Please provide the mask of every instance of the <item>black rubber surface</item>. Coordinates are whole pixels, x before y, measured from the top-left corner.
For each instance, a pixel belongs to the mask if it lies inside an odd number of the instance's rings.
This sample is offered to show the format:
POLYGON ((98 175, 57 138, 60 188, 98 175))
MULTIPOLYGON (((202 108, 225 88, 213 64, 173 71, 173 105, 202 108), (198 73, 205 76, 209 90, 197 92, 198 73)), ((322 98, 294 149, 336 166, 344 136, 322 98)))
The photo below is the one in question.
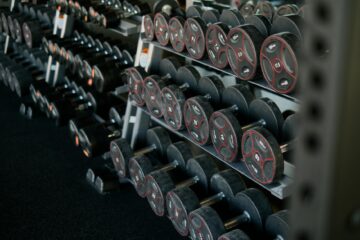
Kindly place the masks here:
POLYGON ((131 185, 123 185, 121 190, 104 196, 100 195, 88 185, 85 179, 85 174, 88 167, 100 163, 101 159, 85 159, 80 152, 70 143, 69 134, 67 128, 56 128, 54 124, 44 117, 36 117, 32 120, 27 120, 18 113, 20 102, 16 95, 0 84, 0 227, 0 239, 113 239, 128 240, 151 239, 182 239, 173 228, 169 219, 156 217, 150 208, 146 200, 139 198, 131 185))

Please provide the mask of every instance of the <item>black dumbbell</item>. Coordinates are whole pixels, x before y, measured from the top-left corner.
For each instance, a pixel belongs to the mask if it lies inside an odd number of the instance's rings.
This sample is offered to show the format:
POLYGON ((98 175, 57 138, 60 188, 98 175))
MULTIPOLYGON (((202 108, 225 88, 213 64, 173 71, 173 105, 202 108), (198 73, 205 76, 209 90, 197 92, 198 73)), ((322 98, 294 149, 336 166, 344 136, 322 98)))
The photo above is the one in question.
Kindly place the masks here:
POLYGON ((263 75, 267 82, 273 90, 279 93, 286 94, 290 93, 296 89, 297 84, 299 77, 299 71, 298 56, 300 52, 302 39, 303 39, 302 32, 302 28, 304 20, 300 15, 288 15, 286 16, 281 16, 277 17, 273 24, 271 31, 272 35, 271 35, 265 39, 262 45, 260 53, 260 62, 263 75))
POLYGON ((29 93, 29 88, 32 82, 35 81, 40 81, 45 79, 45 72, 41 70, 30 71, 25 69, 21 69, 23 70, 12 72, 11 76, 15 91, 19 97, 25 96, 25 95, 29 93))
POLYGON ((231 212, 227 214, 222 211, 217 211, 211 207, 205 206, 193 211, 189 215, 189 220, 190 224, 189 228, 192 239, 202 239, 205 235, 210 239, 217 239, 227 231, 240 227, 257 236, 257 240, 262 234, 266 219, 272 212, 272 208, 268 199, 259 189, 250 188, 236 194, 235 198, 231 201, 233 202, 231 209, 231 212))
POLYGON ((145 39, 149 41, 150 41, 154 40, 155 36, 155 29, 153 20, 153 16, 151 15, 146 15, 143 17, 144 35, 145 39))
POLYGON ((178 85, 174 84, 170 84, 162 89, 164 114, 163 114, 165 122, 174 130, 181 130, 185 128, 185 124, 183 118, 183 109, 186 99, 190 97, 193 92, 197 90, 198 82, 201 76, 199 72, 194 67, 190 65, 186 65, 179 68, 177 72, 176 81, 178 85))
POLYGON ((183 112, 185 125, 191 138, 197 143, 201 145, 205 145, 210 142, 209 127, 208 120, 214 110, 213 106, 217 107, 221 102, 222 97, 222 93, 225 87, 221 79, 214 75, 210 75, 212 76, 203 77, 199 79, 198 86, 198 90, 205 95, 199 96, 195 96, 187 99, 184 105, 183 112))
POLYGON ((256 7, 258 0, 248 0, 244 1, 241 1, 241 3, 238 7, 239 10, 241 14, 244 18, 246 18, 253 15, 255 12, 256 7))
POLYGON ((37 47, 41 45, 43 35, 44 36, 51 35, 52 33, 52 28, 51 30, 52 23, 50 22, 29 21, 28 21, 27 21, 23 23, 22 28, 23 35, 26 45, 30 48, 37 47))
POLYGON ((147 188, 147 199, 152 209, 156 215, 161 216, 167 214, 166 201, 166 196, 168 192, 176 188, 189 187, 194 188, 195 191, 203 192, 207 192, 209 189, 209 185, 210 179, 218 170, 217 166, 214 161, 205 154, 194 156, 194 157, 188 160, 186 167, 186 172, 190 177, 183 179, 178 179, 174 176, 165 171, 156 171, 146 176, 147 188))
POLYGON ((110 152, 113 163, 116 170, 120 178, 124 178, 124 177, 128 176, 128 167, 129 161, 132 157, 137 156, 141 156, 148 153, 153 152, 159 155, 160 159, 161 159, 165 156, 167 147, 171 144, 171 140, 169 135, 167 131, 163 128, 159 127, 155 127, 147 130, 146 137, 148 146, 144 148, 133 151, 130 146, 126 139, 121 138, 111 142, 110 147, 110 152))
POLYGON ((279 145, 278 136, 277 137, 265 128, 259 127, 244 132, 242 139, 242 150, 243 160, 254 180, 255 180, 263 184, 269 184, 279 179, 283 176, 284 168, 284 154, 293 149, 296 136, 296 129, 298 126, 299 119, 297 114, 294 114, 287 117, 282 128, 283 135, 282 142, 285 144, 279 145))
POLYGON ((169 213, 169 217, 178 233, 186 237, 189 233, 189 229, 188 214, 193 211, 201 207, 206 206, 214 205, 217 203, 224 203, 224 204, 218 204, 220 209, 226 205, 234 198, 237 193, 246 189, 245 183, 243 181, 241 176, 233 170, 228 169, 213 175, 210 180, 210 187, 212 195, 207 194, 204 196, 187 187, 177 188, 169 192, 166 197, 166 202, 167 212, 169 213))
POLYGON ((180 62, 177 58, 173 57, 169 57, 161 60, 159 66, 160 68, 159 72, 162 76, 156 75, 152 75, 145 77, 143 81, 144 95, 143 95, 146 106, 151 115, 157 118, 162 117, 164 112, 163 104, 163 100, 162 89, 176 79, 177 71, 182 64, 180 62))
MULTIPOLYGON (((122 120, 122 112, 116 109, 111 109, 109 112, 109 121, 103 123, 87 126, 79 130, 78 134, 79 138, 80 146, 82 147, 84 155, 87 157, 95 157, 103 154, 109 150, 109 146, 112 141, 121 137, 121 129, 123 121, 122 120)), ((124 110, 123 108, 119 110, 124 110)))
POLYGON ((222 235, 217 239, 220 240, 251 240, 249 236, 243 231, 239 229, 235 229, 222 235))
POLYGON ((219 19, 215 19, 218 15, 210 14, 205 15, 206 11, 202 17, 196 16, 187 18, 184 25, 184 34, 185 38, 184 39, 186 48, 191 57, 197 59, 201 59, 205 56, 206 50, 206 35, 207 27, 211 24, 213 24, 219 21, 219 19))
POLYGON ((159 170, 168 172, 168 171, 176 169, 185 169, 186 167, 187 160, 193 156, 189 147, 185 142, 180 141, 169 145, 166 151, 169 163, 164 164, 160 163, 157 159, 150 158, 146 156, 133 157, 129 161, 129 174, 130 178, 133 182, 138 195, 144 198, 147 194, 147 187, 146 176, 152 172, 159 170))
POLYGON ((289 233, 290 229, 289 222, 289 218, 290 218, 288 210, 283 210, 270 215, 267 219, 265 225, 265 230, 270 240, 275 240, 279 239, 284 240, 288 240, 289 238, 289 233))
POLYGON ((264 16, 271 22, 272 22, 276 12, 276 9, 274 5, 269 1, 259 1, 256 6, 254 11, 255 13, 256 14, 264 16))
POLYGON ((79 129, 84 128, 84 127, 97 124, 101 122, 101 119, 95 114, 94 113, 88 114, 85 113, 85 114, 75 118, 69 120, 69 125, 70 135, 71 139, 77 147, 80 146, 80 143, 78 135, 79 129))
POLYGON ((297 14, 299 10, 299 7, 295 4, 283 4, 276 9, 276 13, 275 18, 279 17, 280 16, 284 16, 292 14, 297 14))

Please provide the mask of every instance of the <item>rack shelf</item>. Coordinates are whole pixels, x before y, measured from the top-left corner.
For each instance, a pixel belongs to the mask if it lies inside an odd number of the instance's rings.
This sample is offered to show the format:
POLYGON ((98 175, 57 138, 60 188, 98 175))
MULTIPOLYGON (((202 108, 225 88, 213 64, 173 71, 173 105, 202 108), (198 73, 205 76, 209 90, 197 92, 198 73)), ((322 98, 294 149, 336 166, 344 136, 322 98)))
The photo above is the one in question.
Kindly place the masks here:
POLYGON ((192 143, 204 151, 223 163, 242 174, 242 175, 246 177, 268 191, 277 198, 282 199, 286 198, 290 196, 292 192, 293 181, 295 168, 291 163, 285 162, 285 168, 283 178, 279 181, 275 183, 267 185, 263 185, 254 181, 251 176, 246 167, 240 160, 240 162, 230 163, 223 160, 219 157, 215 151, 212 146, 208 145, 209 146, 203 146, 199 145, 192 140, 189 134, 186 130, 178 131, 173 130, 172 128, 167 125, 163 119, 158 119, 154 117, 144 108, 139 108, 144 113, 150 117, 152 121, 153 121, 172 132, 182 138, 192 143))
MULTIPOLYGON (((146 39, 142 38, 142 42, 143 41, 156 47, 164 50, 178 55, 190 60, 201 64, 202 65, 226 74, 234 77, 238 80, 237 76, 235 75, 229 67, 222 69, 216 67, 212 65, 209 59, 207 59, 197 60, 193 58, 186 52, 184 52, 180 53, 175 51, 170 47, 160 45, 158 42, 154 41, 147 41, 146 39)), ((277 95, 281 96, 292 101, 296 103, 300 103, 300 101, 297 96, 297 95, 292 93, 290 94, 282 94, 275 92, 272 88, 268 86, 267 82, 263 79, 255 81, 247 81, 249 84, 273 93, 277 95)))

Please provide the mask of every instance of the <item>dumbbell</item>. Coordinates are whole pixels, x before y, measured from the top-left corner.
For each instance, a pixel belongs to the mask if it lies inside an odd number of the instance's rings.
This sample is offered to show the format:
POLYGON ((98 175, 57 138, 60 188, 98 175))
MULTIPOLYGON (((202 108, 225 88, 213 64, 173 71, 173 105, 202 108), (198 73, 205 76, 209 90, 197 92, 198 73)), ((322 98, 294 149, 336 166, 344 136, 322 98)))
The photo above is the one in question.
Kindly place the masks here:
POLYGON ((163 100, 164 118, 168 126, 175 130, 181 130, 185 128, 185 124, 183 118, 183 110, 186 99, 190 97, 193 92, 196 91, 199 79, 201 77, 199 72, 194 67, 190 65, 186 65, 179 68, 177 72, 176 78, 176 82, 178 85, 174 84, 170 84, 162 89, 163 100))
POLYGON ((177 16, 179 17, 179 19, 184 17, 184 12, 178 7, 174 9, 173 8, 170 14, 169 13, 161 12, 156 13, 154 17, 154 29, 156 38, 160 45, 165 46, 167 46, 170 42, 170 35, 169 22, 170 18, 177 16))
POLYGON ((32 82, 35 81, 40 81, 45 79, 45 75, 46 75, 44 71, 38 69, 34 71, 31 71, 24 69, 21 70, 12 72, 11 77, 14 87, 15 91, 19 97, 22 97, 29 93, 29 88, 32 82))
POLYGON ((227 169, 213 175, 210 180, 210 187, 212 195, 206 194, 205 197, 189 188, 188 187, 178 188, 168 192, 166 196, 166 202, 167 212, 169 213, 169 217, 178 233, 183 236, 187 236, 189 233, 189 229, 188 214, 193 211, 201 207, 214 205, 220 203, 218 207, 221 208, 228 204, 233 199, 237 193, 246 189, 245 183, 243 182, 242 178, 238 173, 231 169, 227 169))
POLYGON ((209 182, 212 175, 218 172, 218 168, 214 161, 204 154, 193 156, 193 158, 187 160, 186 169, 186 173, 190 176, 185 179, 177 179, 174 175, 167 171, 161 170, 156 171, 151 173, 146 176, 147 188, 147 199, 150 206, 156 215, 161 216, 167 214, 167 209, 165 205, 166 197, 167 193, 172 190, 176 188, 191 187, 196 191, 203 192, 207 192, 209 188, 209 182))
MULTIPOLYGON (((122 117, 123 112, 119 112, 118 109, 112 108, 109 112, 109 121, 103 123, 87 126, 79 130, 78 134, 79 138, 80 146, 82 147, 84 155, 87 157, 95 157, 100 155, 108 151, 110 143, 114 140, 119 138, 121 135, 122 117)), ((125 109, 120 109, 122 111, 125 109)))
POLYGON ((215 23, 219 21, 219 19, 214 19, 218 16, 211 11, 205 11, 202 17, 196 16, 187 18, 184 25, 184 39, 186 48, 191 57, 197 59, 201 59, 205 56, 206 48, 206 33, 208 26, 215 23), (206 12, 210 13, 205 15, 206 12))
POLYGON ((269 239, 276 240, 280 240, 278 239, 284 240, 288 240, 289 238, 290 227, 289 224, 289 218, 290 218, 288 210, 283 210, 270 215, 267 219, 265 225, 265 230, 269 238, 269 239))
POLYGON ((171 140, 169 134, 164 128, 160 127, 156 127, 147 130, 146 137, 148 146, 144 148, 133 151, 130 146, 128 142, 124 139, 120 138, 111 142, 110 147, 110 152, 113 163, 116 170, 120 178, 124 178, 124 177, 128 176, 128 167, 129 161, 132 157, 137 156, 142 156, 151 152, 158 154, 160 159, 161 159, 165 156, 167 147, 171 144, 171 140))
POLYGON ((143 83, 144 95, 144 99, 147 108, 151 115, 157 118, 162 117, 164 112, 162 89, 166 86, 170 84, 175 79, 177 75, 177 71, 182 64, 177 58, 173 57, 169 57, 161 60, 159 66, 160 69, 159 72, 162 76, 156 75, 151 75, 144 78, 143 83))
POLYGON ((275 6, 272 2, 268 1, 258 1, 258 2, 254 10, 254 13, 257 14, 262 15, 266 17, 272 22, 276 17, 290 14, 294 14, 298 12, 297 11, 298 7, 296 5, 292 4, 288 4, 275 6))
POLYGON ((147 187, 146 176, 152 172, 159 170, 164 171, 169 171, 175 169, 181 169, 185 170, 187 161, 189 159, 193 156, 189 147, 185 142, 181 141, 169 145, 166 150, 167 158, 169 162, 165 164, 160 163, 157 159, 150 158, 144 155, 137 157, 132 157, 129 161, 129 174, 130 178, 133 182, 138 195, 144 198, 147 194, 147 187))
POLYGON ((244 18, 246 18, 253 15, 255 11, 258 0, 249 0, 245 1, 241 1, 243 2, 238 6, 239 11, 244 18))
POLYGON ((303 39, 302 32, 302 28, 304 20, 300 15, 288 15, 286 16, 279 16, 273 23, 271 31, 272 35, 265 39, 262 45, 260 53, 260 63, 264 78, 272 89, 278 93, 287 94, 295 90, 298 81, 299 75, 298 56, 300 52, 302 39, 303 39))
POLYGON ((284 122, 283 116, 278 106, 274 102, 267 98, 262 98, 253 100, 253 96, 246 88, 240 87, 230 87, 223 92, 232 96, 238 96, 237 102, 236 100, 228 98, 226 99, 228 106, 233 105, 229 108, 220 110, 213 113, 210 119, 210 127, 211 137, 215 150, 224 161, 231 162, 240 160, 241 154, 243 148, 242 139, 246 131, 260 127, 264 127, 276 136, 280 137, 284 122))
POLYGON ((246 18, 246 23, 235 27, 229 30, 227 37, 227 41, 225 49, 227 59, 232 70, 241 80, 249 80, 263 78, 262 75, 260 65, 260 52, 263 42, 267 36, 269 36, 271 25, 270 21, 264 16, 260 15, 253 15, 246 18))
POLYGON ((275 137, 275 135, 266 129, 262 127, 251 129, 245 132, 242 137, 242 150, 243 160, 253 179, 263 184, 269 184, 280 179, 282 177, 284 170, 284 154, 293 149, 294 142, 296 137, 296 129, 298 126, 298 114, 294 114, 287 117, 283 125, 282 131, 284 136, 282 137, 284 144, 279 145, 278 141, 279 137, 275 137))
POLYGON ((190 136, 192 140, 201 145, 205 145, 210 142, 209 131, 209 127, 208 120, 213 112, 214 107, 212 105, 216 107, 221 103, 222 93, 225 87, 221 79, 214 75, 213 75, 200 78, 198 84, 198 90, 205 95, 195 96, 190 98, 186 100, 184 105, 183 112, 184 119, 185 125, 190 136))
POLYGON ((100 16, 100 21, 102 26, 106 28, 116 27, 121 23, 119 22, 123 19, 129 18, 133 16, 147 14, 151 12, 151 10, 149 4, 145 2, 140 2, 136 4, 135 3, 130 11, 125 12, 117 10, 113 10, 106 12, 102 13, 100 16))
POLYGON ((225 233, 218 238, 218 240, 251 240, 249 236, 243 231, 239 229, 236 229, 229 232, 225 233))
POLYGON ((236 195, 232 201, 231 211, 227 214, 222 211, 217 211, 209 206, 202 207, 189 213, 189 221, 190 223, 189 228, 191 239, 202 239, 205 235, 209 239, 217 239, 227 231, 239 227, 256 236, 254 239, 263 239, 258 237, 262 235, 266 219, 272 212, 271 204, 265 195, 259 190, 254 188, 250 188, 236 194, 236 195))
POLYGON ((299 10, 299 7, 295 4, 284 4, 280 6, 276 9, 276 16, 274 17, 284 16, 292 14, 297 14, 299 10))
POLYGON ((150 41, 154 40, 155 36, 155 29, 152 15, 146 15, 143 17, 144 35, 145 39, 149 41, 150 41))
POLYGON ((100 118, 95 114, 94 113, 88 114, 85 113, 85 114, 69 120, 69 124, 70 136, 73 143, 74 141, 75 146, 80 146, 80 143, 78 135, 79 129, 83 128, 87 126, 98 124, 100 122, 101 122, 100 118))
POLYGON ((100 167, 102 168, 90 168, 87 170, 86 177, 87 181, 101 194, 105 194, 109 192, 113 191, 119 188, 119 183, 117 178, 115 174, 109 168, 105 167, 100 167))
POLYGON ((52 33, 52 28, 51 30, 52 23, 50 22, 30 21, 28 21, 23 23, 22 27, 23 37, 27 46, 30 48, 37 47, 41 44, 42 38, 44 36, 51 35, 52 33))

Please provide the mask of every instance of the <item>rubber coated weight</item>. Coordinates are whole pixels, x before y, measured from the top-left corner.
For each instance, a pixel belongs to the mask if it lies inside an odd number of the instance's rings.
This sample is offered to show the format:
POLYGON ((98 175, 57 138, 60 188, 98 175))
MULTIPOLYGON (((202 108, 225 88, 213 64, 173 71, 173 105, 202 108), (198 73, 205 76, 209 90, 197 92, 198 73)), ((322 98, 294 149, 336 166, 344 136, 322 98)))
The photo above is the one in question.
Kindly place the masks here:
POLYGON ((184 29, 185 20, 183 18, 179 16, 174 16, 176 17, 171 18, 169 22, 169 26, 170 40, 172 46, 175 51, 179 52, 183 52, 185 48, 184 29))
POLYGON ((213 107, 209 101, 216 103, 221 103, 221 96, 224 86, 222 82, 218 77, 214 76, 209 76, 207 77, 203 77, 199 80, 198 89, 207 95, 203 96, 197 96, 189 98, 185 103, 183 112, 184 116, 185 125, 189 133, 191 138, 196 142, 201 145, 205 145, 210 142, 209 131, 209 124, 208 120, 213 112, 214 111, 213 107))
POLYGON ((234 9, 224 9, 221 14, 219 20, 222 23, 226 25, 230 28, 241 25, 245 23, 245 20, 238 10, 234 9))
POLYGON ((193 5, 191 6, 189 6, 186 11, 186 18, 201 17, 204 11, 203 10, 201 7, 202 6, 193 5))
POLYGON ((163 13, 157 13, 154 18, 154 27, 155 33, 157 40, 160 44, 160 45, 164 46, 168 45, 170 40, 169 25, 168 23, 170 18, 166 13, 162 12, 163 13))
POLYGON ((150 76, 149 76, 144 79, 144 99, 146 103, 147 108, 151 115, 157 118, 159 118, 163 116, 164 110, 163 97, 162 90, 168 83, 168 79, 164 79, 158 76, 154 75, 150 76))
POLYGON ((275 19, 272 25, 271 29, 271 33, 274 34, 285 32, 289 32, 297 36, 298 39, 302 41, 303 37, 302 31, 303 33, 304 20, 302 17, 296 14, 291 14, 293 15, 280 16, 275 19))
POLYGON ((129 89, 129 93, 130 99, 134 101, 135 102, 137 106, 141 107, 145 105, 144 94, 144 89, 143 78, 147 76, 147 75, 144 69, 140 67, 132 67, 134 68, 130 68, 126 69, 126 76, 127 82, 129 89))
POLYGON ((195 58, 196 59, 200 59, 204 57, 206 48, 206 41, 205 37, 206 31, 206 24, 202 18, 198 17, 193 17, 195 18, 188 18, 185 23, 184 28, 185 43, 187 50, 191 57, 195 58))
POLYGON ((207 190, 209 181, 211 177, 214 173, 218 171, 216 164, 210 159, 206 155, 202 154, 194 157, 188 160, 186 167, 186 172, 192 177, 177 184, 168 173, 161 171, 157 171, 150 174, 146 177, 148 185, 148 192, 147 199, 152 209, 156 215, 161 216, 167 213, 167 209, 165 205, 165 198, 167 193, 176 188, 193 186, 199 184, 201 188, 207 190))
POLYGON ((290 93, 294 90, 297 84, 299 76, 299 69, 298 60, 297 56, 300 48, 300 42, 298 38, 294 34, 287 32, 276 34, 270 36, 264 41, 261 49, 260 60, 261 68, 265 79, 269 85, 274 91, 285 94, 290 93))
POLYGON ((171 144, 171 140, 166 130, 160 127, 155 127, 147 130, 147 142, 150 147, 142 149, 134 153, 129 144, 126 140, 121 138, 111 142, 110 146, 110 150, 111 158, 113 162, 115 168, 120 178, 125 178, 128 174, 128 163, 130 159, 136 155, 142 155, 149 152, 156 150, 156 153, 161 157, 163 157, 166 151, 167 147, 171 144))
POLYGON ((167 86, 162 89, 164 109, 164 117, 165 121, 169 126, 175 130, 180 130, 184 129, 185 125, 183 118, 183 110, 184 104, 186 100, 186 94, 185 92, 189 90, 193 90, 197 88, 198 80, 200 79, 200 75, 198 71, 192 66, 183 66, 178 69, 178 72, 176 77, 177 81, 176 82, 180 84, 183 83, 183 86, 171 85, 167 86))
POLYGON ((257 0, 250 0, 246 1, 240 5, 239 10, 241 14, 244 18, 246 18, 254 14, 257 2, 257 0))
POLYGON ((231 210, 238 215, 224 223, 220 215, 221 213, 214 210, 213 208, 205 206, 194 211, 189 214, 190 228, 192 239, 200 239, 204 236, 206 236, 208 240, 217 239, 229 229, 239 226, 254 230, 258 234, 262 232, 263 226, 267 217, 272 213, 271 206, 264 194, 258 190, 253 188, 251 189, 247 189, 237 194, 234 200, 237 203, 233 206, 237 209, 231 210))
POLYGON ((206 42, 207 52, 210 60, 215 67, 222 68, 220 69, 225 68, 228 64, 227 56, 226 55, 226 51, 227 35, 229 31, 229 27, 226 25, 222 23, 217 23, 209 26, 206 33, 206 42))
POLYGON ((279 16, 283 16, 293 14, 297 14, 299 10, 299 7, 297 5, 293 4, 285 4, 281 6, 276 10, 276 14, 277 18, 279 16))
MULTIPOLYGON (((167 168, 167 165, 162 165, 157 162, 155 163, 149 158, 145 156, 141 156, 137 157, 134 157, 129 160, 129 175, 134 184, 135 190, 137 191, 138 195, 142 197, 146 197, 147 193, 147 189, 146 176, 152 172, 163 168, 167 168)), ((170 164, 176 163, 172 168, 178 168, 185 169, 186 167, 187 160, 193 156, 189 147, 185 142, 175 142, 177 143, 170 144, 166 150, 168 160, 171 161, 170 164)))
POLYGON ((213 24, 219 22, 220 14, 218 10, 214 9, 209 9, 205 11, 204 11, 201 17, 202 17, 203 20, 204 18, 205 23, 209 24, 213 24))
POLYGON ((289 225, 289 211, 287 210, 283 210, 269 216, 266 221, 265 228, 265 230, 268 236, 272 239, 280 238, 285 240, 289 239, 290 226, 289 225))
POLYGON ((178 8, 179 8, 178 2, 173 0, 157 0, 153 6, 153 12, 156 13, 167 11, 171 10, 172 11, 178 8))
POLYGON ((220 240, 251 240, 249 236, 246 233, 239 229, 235 229, 222 235, 217 239, 220 240))
POLYGON ((247 188, 246 187, 241 177, 238 173, 230 169, 228 169, 221 172, 214 174, 210 180, 211 190, 216 194, 211 196, 204 199, 199 199, 199 194, 195 192, 191 189, 189 187, 177 188, 169 192, 166 197, 166 204, 169 215, 169 217, 173 224, 176 230, 183 236, 187 236, 189 233, 189 229, 188 214, 194 210, 206 205, 207 206, 212 205, 216 203, 224 200, 229 201, 234 198, 235 194, 247 188))
POLYGON ((271 2, 267 1, 259 1, 256 6, 255 9, 255 14, 263 15, 264 16, 268 18, 270 22, 272 22, 275 14, 275 9, 271 2))
POLYGON ((144 18, 143 22, 144 26, 144 30, 145 38, 149 41, 150 41, 154 40, 155 34, 155 28, 154 24, 153 19, 150 15, 145 15, 144 18))

